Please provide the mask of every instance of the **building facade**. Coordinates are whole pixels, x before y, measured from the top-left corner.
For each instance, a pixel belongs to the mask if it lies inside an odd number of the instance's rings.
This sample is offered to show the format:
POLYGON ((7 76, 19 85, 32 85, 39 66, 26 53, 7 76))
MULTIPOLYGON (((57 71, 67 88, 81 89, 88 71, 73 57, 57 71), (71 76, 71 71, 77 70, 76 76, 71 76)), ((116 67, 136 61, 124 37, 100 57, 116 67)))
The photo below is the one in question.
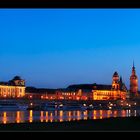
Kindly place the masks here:
POLYGON ((19 76, 15 76, 13 79, 8 82, 0 82, 0 98, 21 98, 25 96, 25 80, 22 80, 19 76))

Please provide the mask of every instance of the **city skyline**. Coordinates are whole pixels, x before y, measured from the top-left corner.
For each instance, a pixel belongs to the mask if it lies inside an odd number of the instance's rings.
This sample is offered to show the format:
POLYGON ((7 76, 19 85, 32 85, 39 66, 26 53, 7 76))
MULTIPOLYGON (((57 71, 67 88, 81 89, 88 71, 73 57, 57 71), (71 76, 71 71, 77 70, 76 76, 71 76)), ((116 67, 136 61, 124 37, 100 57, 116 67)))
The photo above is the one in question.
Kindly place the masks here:
MULTIPOLYGON (((129 90, 130 76, 132 71, 133 61, 134 60, 136 69, 136 73, 139 79, 140 73, 139 55, 140 49, 140 42, 139 38, 140 34, 140 9, 1 9, 0 12, 1 23, 0 24, 1 28, 0 39, 0 56, 1 72, 0 81, 8 81, 10 77, 18 75, 25 79, 27 82, 26 86, 31 86, 49 88, 64 88, 72 84, 94 83, 101 84, 112 84, 112 75, 116 70, 121 77, 129 90)), ((140 87, 140 81, 138 80, 139 84, 140 87)))

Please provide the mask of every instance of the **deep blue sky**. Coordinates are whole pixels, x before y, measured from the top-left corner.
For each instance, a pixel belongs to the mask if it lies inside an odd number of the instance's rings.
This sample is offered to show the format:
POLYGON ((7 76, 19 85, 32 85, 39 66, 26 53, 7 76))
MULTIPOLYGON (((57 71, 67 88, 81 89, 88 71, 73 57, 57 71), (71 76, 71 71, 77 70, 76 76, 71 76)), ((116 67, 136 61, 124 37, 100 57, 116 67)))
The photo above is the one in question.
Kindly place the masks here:
POLYGON ((26 85, 39 87, 52 88, 66 87, 70 84, 90 83, 111 84, 112 80, 112 75, 116 70, 122 77, 128 88, 129 86, 129 79, 131 72, 133 59, 135 61, 136 71, 139 78, 140 76, 140 9, 0 9, 0 81, 6 81, 11 79, 14 75, 19 75, 26 80, 26 85))

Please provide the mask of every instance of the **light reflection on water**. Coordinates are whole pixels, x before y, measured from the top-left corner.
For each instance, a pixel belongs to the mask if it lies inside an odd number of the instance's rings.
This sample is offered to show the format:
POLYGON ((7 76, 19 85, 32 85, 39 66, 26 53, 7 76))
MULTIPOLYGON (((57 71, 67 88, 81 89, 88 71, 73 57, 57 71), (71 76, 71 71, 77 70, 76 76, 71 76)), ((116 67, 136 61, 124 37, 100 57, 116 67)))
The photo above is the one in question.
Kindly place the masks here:
POLYGON ((28 123, 37 122, 61 122, 66 121, 79 120, 84 119, 82 120, 93 119, 101 119, 113 117, 123 117, 138 116, 138 114, 139 110, 103 110, 81 111, 45 111, 35 111, 29 110, 31 111, 14 111, 16 112, 12 111, 4 111, 0 112, 0 123, 6 124, 9 123, 17 123, 30 122, 28 123))

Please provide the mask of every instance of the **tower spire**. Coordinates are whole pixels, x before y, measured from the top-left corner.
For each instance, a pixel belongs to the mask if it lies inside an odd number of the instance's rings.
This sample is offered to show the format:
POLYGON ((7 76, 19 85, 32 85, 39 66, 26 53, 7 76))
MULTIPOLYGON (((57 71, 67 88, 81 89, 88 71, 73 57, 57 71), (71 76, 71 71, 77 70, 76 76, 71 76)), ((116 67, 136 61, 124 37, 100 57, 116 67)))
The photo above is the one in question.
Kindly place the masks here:
POLYGON ((122 84, 122 76, 120 76, 120 81, 122 84))
POLYGON ((135 67, 134 64, 134 59, 133 62, 133 69, 135 67))
POLYGON ((132 70, 132 75, 136 75, 135 67, 134 63, 134 59, 133 61, 133 65, 132 70))

